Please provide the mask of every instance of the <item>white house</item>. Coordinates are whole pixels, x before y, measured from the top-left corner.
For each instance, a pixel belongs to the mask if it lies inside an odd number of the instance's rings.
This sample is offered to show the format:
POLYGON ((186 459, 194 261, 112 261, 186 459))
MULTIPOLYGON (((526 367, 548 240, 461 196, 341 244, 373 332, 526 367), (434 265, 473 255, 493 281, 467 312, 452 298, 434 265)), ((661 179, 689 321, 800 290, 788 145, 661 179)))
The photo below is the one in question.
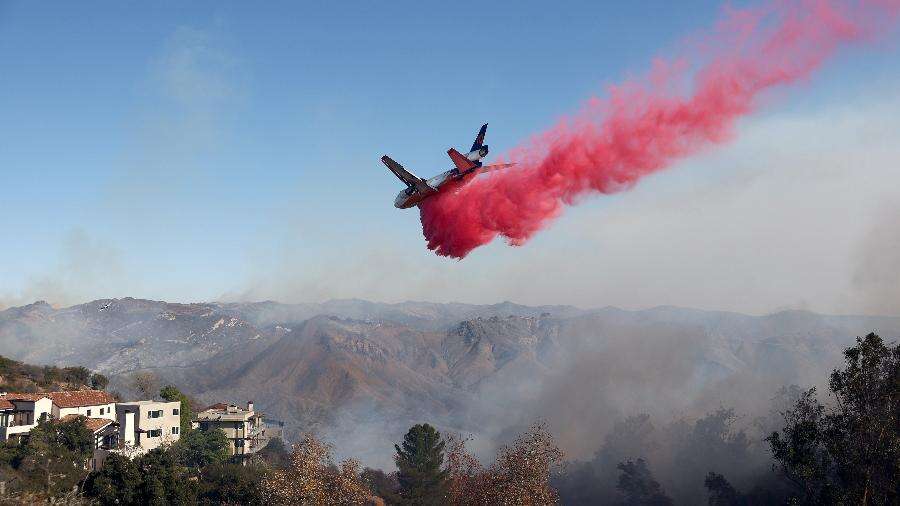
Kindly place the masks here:
POLYGON ((39 393, 8 393, 0 395, 0 440, 6 440, 13 437, 19 437, 34 428, 43 416, 59 419, 69 416, 81 415, 85 417, 115 421, 115 401, 111 394, 96 390, 82 390, 39 393))
POLYGON ((107 392, 95 390, 82 390, 80 391, 70 391, 52 392, 48 394, 54 405, 53 416, 60 419, 70 415, 79 415, 91 418, 107 419, 112 421, 116 421, 115 406, 115 398, 107 392))
POLYGON ((165 443, 172 443, 180 439, 180 401, 165 401, 143 400, 116 404, 116 418, 119 429, 119 441, 126 451, 131 450, 138 454, 143 453, 158 447, 165 443))
POLYGON ((50 398, 45 394, 5 394, 2 398, 4 410, 4 414, 0 420, 0 440, 5 441, 11 438, 19 438, 22 434, 26 434, 35 427, 42 416, 51 416, 53 407, 50 398))
POLYGON ((149 400, 119 403, 108 393, 96 390, 83 390, 40 393, 12 393, 0 394, 0 441, 21 437, 35 427, 43 417, 65 420, 83 417, 84 423, 94 436, 94 453, 88 464, 92 470, 99 469, 110 452, 117 452, 131 457, 145 453, 166 443, 172 443, 180 439, 180 401, 173 402, 149 400))

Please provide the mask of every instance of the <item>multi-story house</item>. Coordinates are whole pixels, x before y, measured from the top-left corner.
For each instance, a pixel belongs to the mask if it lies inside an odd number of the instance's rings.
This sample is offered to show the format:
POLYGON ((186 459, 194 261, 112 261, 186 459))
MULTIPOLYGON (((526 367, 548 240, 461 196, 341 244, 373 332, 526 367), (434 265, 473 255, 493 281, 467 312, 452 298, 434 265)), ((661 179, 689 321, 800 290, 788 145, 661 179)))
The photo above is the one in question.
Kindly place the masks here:
POLYGON ((271 438, 276 436, 280 437, 280 432, 273 435, 273 430, 265 423, 262 413, 255 412, 253 402, 248 402, 246 409, 232 404, 218 403, 197 414, 192 423, 194 427, 203 430, 218 429, 224 432, 229 441, 229 451, 234 459, 241 462, 266 446, 271 438))
POLYGON ((115 401, 112 395, 104 391, 92 390, 66 391, 42 393, 9 393, 0 395, 0 440, 20 437, 35 427, 42 417, 61 419, 68 416, 84 416, 89 419, 98 419, 115 421, 115 401))
POLYGON ((13 438, 18 438, 27 433, 36 426, 42 416, 50 416, 52 412, 52 402, 46 395, 30 394, 6 394, 2 396, 4 414, 0 422, 0 440, 4 441, 13 438))
POLYGON ((0 440, 22 437, 35 427, 42 418, 67 420, 82 416, 86 426, 94 436, 94 452, 88 464, 91 469, 99 469, 110 452, 116 452, 131 456, 145 453, 164 444, 177 441, 180 437, 180 402, 155 401, 151 400, 117 403, 110 393, 94 390, 39 393, 18 393, 0 394, 0 440))
POLYGON ((115 421, 115 398, 110 394, 104 391, 94 390, 83 390, 79 391, 71 391, 51 392, 47 394, 54 404, 53 417, 61 419, 70 415, 80 415, 89 418, 105 419, 115 421))
POLYGON ((180 437, 180 409, 181 405, 179 401, 165 401, 144 400, 116 404, 116 414, 119 430, 119 444, 125 451, 132 450, 135 454, 145 453, 164 444, 176 442, 180 437))

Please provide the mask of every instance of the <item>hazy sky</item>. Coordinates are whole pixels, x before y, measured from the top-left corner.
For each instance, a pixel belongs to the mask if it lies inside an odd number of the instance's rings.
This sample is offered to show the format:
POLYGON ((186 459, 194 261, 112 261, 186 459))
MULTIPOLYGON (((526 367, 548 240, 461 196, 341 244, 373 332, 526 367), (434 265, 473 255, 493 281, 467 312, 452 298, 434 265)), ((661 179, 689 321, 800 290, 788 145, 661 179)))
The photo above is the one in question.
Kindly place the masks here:
POLYGON ((758 313, 796 307, 835 313, 867 312, 900 314, 900 45, 897 34, 863 47, 848 48, 808 82, 767 96, 761 111, 741 123, 736 141, 647 179, 627 194, 587 199, 522 248, 495 242, 459 262, 434 256, 424 246, 417 211, 391 207, 400 184, 378 161, 385 152, 424 177, 448 168, 447 147, 467 147, 481 122, 491 122, 487 140, 497 154, 547 127, 608 85, 644 72, 655 55, 666 54, 717 17, 719 1, 583 3, 547 10, 545 2, 473 3, 430 7, 411 2, 315 5, 196 2, 190 5, 99 2, 55 4, 0 2, 0 307, 44 298, 59 305, 103 297, 135 296, 169 300, 276 299, 288 302, 350 297, 392 301, 414 299, 642 307, 667 304, 758 313))

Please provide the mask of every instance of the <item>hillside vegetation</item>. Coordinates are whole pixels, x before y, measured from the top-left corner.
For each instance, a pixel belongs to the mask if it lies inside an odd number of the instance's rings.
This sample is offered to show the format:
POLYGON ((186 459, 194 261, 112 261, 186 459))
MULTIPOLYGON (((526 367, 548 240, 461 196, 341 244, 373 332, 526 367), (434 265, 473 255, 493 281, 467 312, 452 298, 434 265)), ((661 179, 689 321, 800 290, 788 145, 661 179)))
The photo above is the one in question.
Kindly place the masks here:
POLYGON ((77 366, 63 367, 30 365, 0 355, 0 392, 19 392, 24 393, 82 389, 89 388, 102 390, 106 388, 108 381, 106 377, 98 373, 94 373, 85 367, 77 366))
POLYGON ((36 503, 305 505, 451 505, 456 506, 581 504, 750 506, 760 504, 896 504, 900 499, 900 424, 900 344, 886 343, 873 332, 843 351, 843 363, 828 376, 829 402, 814 389, 784 388, 778 418, 759 417, 760 438, 737 426, 733 411, 725 408, 689 423, 682 420, 656 432, 648 415, 633 416, 619 423, 591 461, 566 461, 553 435, 543 424, 534 425, 497 450, 486 464, 467 450, 468 439, 424 423, 413 425, 400 440, 372 441, 374 447, 392 455, 397 471, 365 468, 353 457, 337 462, 330 443, 307 433, 289 451, 277 440, 244 466, 229 462, 224 435, 218 431, 189 430, 180 440, 133 459, 112 454, 101 471, 87 473, 81 464, 91 446, 90 435, 79 423, 44 420, 23 445, 0 445, 0 474, 16 473, 16 490, 0 502, 36 503), (677 480, 658 478, 675 472, 677 480))

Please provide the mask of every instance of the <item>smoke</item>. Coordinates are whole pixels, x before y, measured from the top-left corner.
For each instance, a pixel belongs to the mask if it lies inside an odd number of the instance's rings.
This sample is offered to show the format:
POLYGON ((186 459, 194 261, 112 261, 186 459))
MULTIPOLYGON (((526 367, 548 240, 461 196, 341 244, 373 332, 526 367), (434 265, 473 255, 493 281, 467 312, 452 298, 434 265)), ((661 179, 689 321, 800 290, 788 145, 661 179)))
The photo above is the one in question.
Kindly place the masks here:
POLYGON ((7 291, 0 287, 0 304, 0 308, 23 305, 42 300, 57 306, 65 306, 81 303, 93 299, 126 295, 126 287, 135 287, 135 282, 123 265, 120 250, 99 240, 82 229, 78 228, 69 232, 60 245, 57 264, 45 272, 33 275, 17 291, 7 291))
POLYGON ((882 217, 873 225, 860 246, 857 255, 858 264, 853 280, 854 288, 860 293, 862 308, 867 313, 891 315, 900 314, 900 218, 900 208, 895 204, 885 205, 882 217))
POLYGON ((591 99, 580 112, 516 149, 507 157, 519 167, 449 189, 420 204, 421 221, 428 248, 443 256, 461 258, 500 235, 512 245, 522 245, 562 212, 564 205, 572 205, 585 196, 594 193, 609 194, 631 189, 641 178, 671 166, 674 162, 731 139, 736 121, 756 109, 760 94, 771 88, 796 82, 809 76, 843 44, 874 35, 900 11, 900 2, 893 0, 874 2, 833 2, 825 0, 808 0, 796 2, 778 2, 759 9, 730 11, 712 33, 696 45, 692 55, 669 62, 658 60, 648 78, 611 88, 608 100, 591 99), (686 94, 678 92, 686 88, 692 90, 686 94))

